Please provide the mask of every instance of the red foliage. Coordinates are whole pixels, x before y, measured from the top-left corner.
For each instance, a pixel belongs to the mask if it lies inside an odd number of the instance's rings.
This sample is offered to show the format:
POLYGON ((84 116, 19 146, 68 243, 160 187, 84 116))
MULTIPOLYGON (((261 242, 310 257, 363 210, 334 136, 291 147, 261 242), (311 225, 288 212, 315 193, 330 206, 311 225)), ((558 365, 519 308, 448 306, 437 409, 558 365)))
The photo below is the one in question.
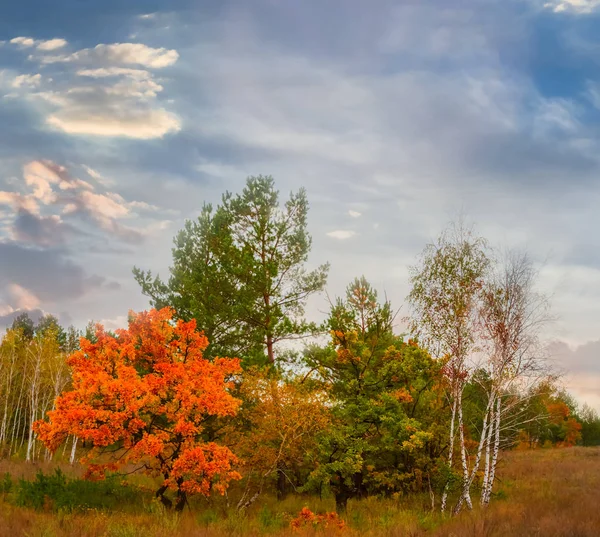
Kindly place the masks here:
POLYGON ((332 512, 321 514, 315 514, 306 507, 304 507, 299 513, 297 517, 292 520, 290 524, 293 530, 297 530, 303 527, 320 527, 330 529, 345 530, 347 526, 344 520, 340 518, 337 513, 332 512))
POLYGON ((231 376, 241 371, 238 359, 218 358, 211 362, 202 357, 208 342, 204 335, 196 331, 195 321, 172 323, 173 311, 167 308, 137 314, 131 313, 128 330, 118 330, 115 337, 97 325, 96 343, 82 338, 80 351, 75 352, 67 361, 72 370, 73 388, 57 397, 55 409, 48 413, 49 420, 35 422, 34 429, 47 447, 54 452, 68 435, 75 435, 93 448, 83 460, 89 464, 88 473, 90 477, 102 478, 105 471, 114 471, 126 465, 136 464, 152 475, 162 476, 166 487, 177 489, 180 496, 184 493, 209 494, 212 488, 223 494, 230 479, 239 479, 240 475, 232 469, 238 460, 228 448, 202 441, 203 423, 209 416, 233 416, 241 403, 229 393, 231 376))

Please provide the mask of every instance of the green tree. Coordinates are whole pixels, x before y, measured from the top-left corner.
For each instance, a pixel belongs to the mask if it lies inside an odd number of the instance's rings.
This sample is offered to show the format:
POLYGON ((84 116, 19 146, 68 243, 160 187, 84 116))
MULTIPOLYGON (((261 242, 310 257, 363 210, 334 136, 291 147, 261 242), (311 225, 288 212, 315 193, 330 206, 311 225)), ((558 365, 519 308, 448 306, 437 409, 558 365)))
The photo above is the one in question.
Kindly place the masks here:
POLYGON ((34 321, 30 318, 28 312, 22 312, 14 319, 12 324, 11 329, 16 331, 20 331, 23 337, 27 339, 32 339, 34 335, 35 331, 35 325, 34 321))
POLYGON ((440 450, 439 435, 434 420, 438 420, 440 365, 412 341, 406 342, 392 332, 393 316, 389 301, 379 304, 376 292, 363 277, 354 281, 348 288, 345 300, 339 299, 333 307, 328 321, 332 336, 332 343, 325 348, 313 347, 305 352, 305 362, 312 372, 317 372, 331 398, 332 426, 319 439, 321 459, 317 468, 311 473, 309 488, 329 487, 334 492, 338 512, 345 512, 348 499, 368 494, 387 494, 420 490, 435 470, 436 460, 440 450))
POLYGON ((170 279, 167 284, 149 272, 134 268, 135 277, 154 307, 173 306, 181 319, 195 318, 199 327, 204 330, 212 345, 207 355, 225 354, 242 356, 246 363, 275 364, 277 342, 309 335, 316 327, 303 319, 307 297, 323 289, 328 271, 327 263, 309 272, 305 267, 311 245, 311 238, 307 231, 308 202, 304 188, 292 194, 282 208, 279 202, 279 194, 271 177, 249 177, 241 194, 225 193, 221 204, 214 210, 207 204, 196 222, 188 222, 175 239, 170 279))

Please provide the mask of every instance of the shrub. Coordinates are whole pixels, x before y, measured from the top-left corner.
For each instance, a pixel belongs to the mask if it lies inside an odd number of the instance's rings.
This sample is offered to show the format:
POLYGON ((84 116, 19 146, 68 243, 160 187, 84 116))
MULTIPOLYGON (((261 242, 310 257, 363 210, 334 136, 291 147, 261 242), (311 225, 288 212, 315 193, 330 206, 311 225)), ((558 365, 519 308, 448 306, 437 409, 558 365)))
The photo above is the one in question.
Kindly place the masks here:
POLYGON ((20 506, 33 508, 37 510, 56 511, 62 510, 67 511, 93 509, 112 509, 136 503, 141 503, 140 492, 132 487, 126 485, 116 476, 112 476, 102 481, 90 481, 79 479, 68 479, 60 469, 56 469, 54 473, 46 475, 40 470, 33 481, 19 480, 15 493, 15 503, 20 506))

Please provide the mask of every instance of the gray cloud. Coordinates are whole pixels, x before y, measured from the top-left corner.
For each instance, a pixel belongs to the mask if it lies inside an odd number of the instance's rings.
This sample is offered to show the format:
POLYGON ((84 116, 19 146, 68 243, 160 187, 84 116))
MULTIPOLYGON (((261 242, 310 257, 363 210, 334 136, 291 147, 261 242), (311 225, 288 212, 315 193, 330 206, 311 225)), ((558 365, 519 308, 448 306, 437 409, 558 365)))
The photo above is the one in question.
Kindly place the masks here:
POLYGON ((40 249, 28 247, 13 241, 1 241, 0 246, 0 288, 5 288, 15 283, 31 291, 43 301, 52 302, 62 300, 77 299, 92 290, 101 288, 103 281, 94 277, 90 278, 82 267, 70 259, 64 250, 58 249, 40 249))
POLYGON ((66 224, 56 215, 45 217, 34 214, 24 209, 20 209, 14 222, 13 227, 13 234, 16 239, 21 242, 34 244, 40 246, 53 246, 64 243, 67 239, 68 235, 73 234, 76 230, 71 226, 66 224))

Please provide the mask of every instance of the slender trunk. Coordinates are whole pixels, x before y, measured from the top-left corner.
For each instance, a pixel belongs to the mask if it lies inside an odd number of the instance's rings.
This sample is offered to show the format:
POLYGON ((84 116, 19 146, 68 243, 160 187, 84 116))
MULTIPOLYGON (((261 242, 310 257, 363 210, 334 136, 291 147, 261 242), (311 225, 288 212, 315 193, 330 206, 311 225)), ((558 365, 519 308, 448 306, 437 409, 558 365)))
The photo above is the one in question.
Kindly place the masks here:
POLYGON ((71 465, 74 464, 76 452, 76 448, 78 440, 79 439, 75 436, 74 435, 73 440, 72 447, 70 457, 70 463, 71 465))
POLYGON ((495 411, 492 406, 490 419, 490 423, 487 431, 486 448, 484 471, 480 501, 480 505, 484 505, 485 501, 485 496, 487 489, 489 481, 490 469, 490 456, 491 452, 492 440, 495 428, 495 411))
POLYGON ((453 511, 453 514, 458 514, 462 507, 463 502, 469 497, 472 484, 479 467, 484 446, 486 444, 488 436, 488 428, 491 429, 493 425, 493 415, 494 397, 493 391, 489 397, 484 416, 483 418, 482 429, 475 460, 470 472, 468 479, 464 481, 461 495, 453 511))
MULTIPOLYGON (((466 484, 469 478, 469 473, 466 449, 464 435, 463 409, 462 406, 462 393, 463 387, 461 386, 459 393, 459 397, 457 406, 458 416, 459 437, 461 453, 461 459, 463 474, 463 483, 466 484)), ((472 509, 472 505, 469 488, 467 490, 464 499, 469 509, 472 509)))
POLYGON ((14 348, 11 354, 11 362, 10 366, 9 373, 6 384, 6 392, 4 395, 5 399, 4 410, 1 428, 0 429, 0 444, 4 443, 6 439, 7 435, 8 419, 8 406, 11 393, 15 355, 14 348))
MULTIPOLYGON (((454 394, 452 406, 452 412, 450 426, 449 439, 448 465, 450 472, 452 468, 454 447, 455 437, 455 431, 454 429, 456 416, 457 402, 456 394, 454 394)), ((441 512, 444 512, 446 508, 449 485, 449 481, 447 481, 444 488, 441 500, 441 512)))
POLYGON ((493 487, 495 476, 495 472, 499 454, 500 434, 501 412, 501 398, 498 396, 496 403, 496 411, 494 427, 495 431, 494 445, 493 449, 487 488, 484 500, 484 505, 489 504, 493 487))
POLYGON ((280 461, 277 466, 277 498, 279 501, 284 500, 287 494, 286 479, 285 470, 282 462, 280 461))
POLYGON ((20 421, 19 421, 21 410, 21 402, 24 390, 25 376, 23 372, 22 377, 21 388, 19 392, 19 396, 17 400, 16 410, 14 415, 10 446, 9 451, 9 457, 18 439, 18 430, 20 427, 20 421))

